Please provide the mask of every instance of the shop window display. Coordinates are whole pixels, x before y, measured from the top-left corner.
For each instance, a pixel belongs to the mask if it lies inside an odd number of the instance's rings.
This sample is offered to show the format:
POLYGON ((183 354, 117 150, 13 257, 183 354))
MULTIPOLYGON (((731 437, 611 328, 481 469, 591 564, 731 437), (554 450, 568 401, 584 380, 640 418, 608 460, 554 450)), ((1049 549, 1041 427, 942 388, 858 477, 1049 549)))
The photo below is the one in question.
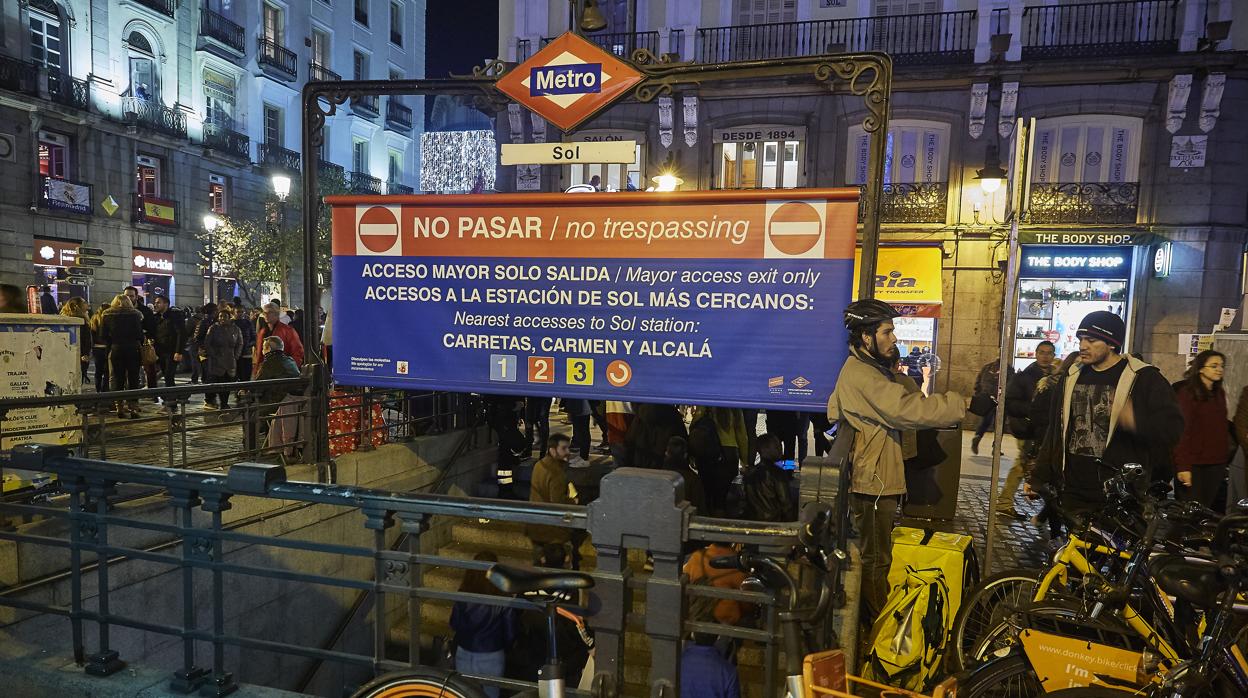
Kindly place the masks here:
POLYGON ((1043 340, 1054 342, 1059 359, 1079 348, 1079 340, 1075 335, 1079 322, 1090 312, 1108 310, 1126 319, 1129 285, 1127 281, 1093 280, 1021 280, 1014 362, 1015 370, 1022 370, 1034 360, 1036 346, 1043 340))

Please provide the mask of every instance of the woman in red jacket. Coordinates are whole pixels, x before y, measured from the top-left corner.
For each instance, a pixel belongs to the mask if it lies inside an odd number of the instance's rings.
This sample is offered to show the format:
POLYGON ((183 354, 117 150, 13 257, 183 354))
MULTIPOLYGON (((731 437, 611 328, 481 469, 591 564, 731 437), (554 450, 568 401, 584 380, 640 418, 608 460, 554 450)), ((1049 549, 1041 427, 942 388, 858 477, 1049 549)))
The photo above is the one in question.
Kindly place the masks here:
POLYGON ((1207 349, 1197 355, 1177 389, 1177 400, 1184 419, 1184 430, 1174 453, 1176 476, 1176 497, 1198 501, 1205 506, 1212 508, 1227 477, 1227 456, 1229 449, 1228 409, 1222 383, 1226 362, 1224 354, 1207 349))

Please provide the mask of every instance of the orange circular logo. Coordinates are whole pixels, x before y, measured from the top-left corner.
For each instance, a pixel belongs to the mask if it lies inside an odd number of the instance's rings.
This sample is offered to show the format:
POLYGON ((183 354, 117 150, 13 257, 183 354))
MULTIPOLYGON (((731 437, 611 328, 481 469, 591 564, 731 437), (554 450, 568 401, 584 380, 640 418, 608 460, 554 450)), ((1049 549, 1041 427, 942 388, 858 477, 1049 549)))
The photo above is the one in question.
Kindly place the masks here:
POLYGON ((797 201, 785 203, 774 212, 768 222, 768 236, 771 243, 776 250, 785 255, 802 255, 812 250, 822 237, 822 221, 818 211, 809 203, 797 201))
POLYGON ((606 376, 609 383, 615 387, 622 387, 628 384, 631 380, 633 373, 630 365, 623 360, 614 360, 607 365, 606 376))

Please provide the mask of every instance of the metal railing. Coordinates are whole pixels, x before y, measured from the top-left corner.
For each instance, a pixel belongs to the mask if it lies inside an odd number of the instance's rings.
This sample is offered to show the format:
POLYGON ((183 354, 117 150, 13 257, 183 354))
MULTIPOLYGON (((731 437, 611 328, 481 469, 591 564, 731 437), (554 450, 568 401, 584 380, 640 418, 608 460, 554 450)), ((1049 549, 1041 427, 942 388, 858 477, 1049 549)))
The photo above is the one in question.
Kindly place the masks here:
MULTIPOLYGON (((222 474, 76 458, 58 446, 21 446, 9 455, 9 466, 55 474, 68 496, 65 506, 2 503, 0 511, 42 520, 37 531, 0 531, 0 540, 14 541, 29 551, 63 551, 69 583, 65 597, 0 592, 0 606, 68 618, 67 644, 89 675, 106 676, 125 666, 115 646, 118 627, 179 640, 183 655, 165 666, 175 690, 189 693, 207 685, 219 694, 232 690, 238 666, 226 660, 229 646, 357 668, 357 675, 419 666, 425 608, 462 601, 523 610, 534 607, 522 598, 468 593, 424 583, 435 570, 484 570, 490 563, 440 553, 437 524, 461 520, 516 525, 534 524, 587 533, 596 553, 587 623, 595 634, 595 680, 619 689, 624 682, 626 635, 643 635, 650 648, 646 695, 674 695, 682 639, 691 631, 713 632, 758 643, 765 666, 760 695, 778 695, 781 689, 779 613, 785 600, 778 594, 690 586, 681 571, 685 541, 716 541, 779 549, 794 544, 797 524, 763 524, 697 517, 683 500, 681 479, 673 473, 622 468, 603 477, 600 497, 587 506, 538 504, 365 489, 354 486, 288 480, 281 466, 239 462, 222 474), (342 648, 312 646, 277 617, 262 638, 226 622, 226 605, 271 593, 274 580, 295 592, 331 589, 364 595, 357 607, 370 602, 371 649, 367 654, 342 648), (222 513, 235 506, 251 507, 256 500, 283 501, 294 511, 317 505, 330 517, 358 510, 357 527, 340 526, 334 540, 250 533, 227 524, 222 513), (136 594, 116 592, 109 581, 128 560, 141 561, 151 578, 168 569, 178 575, 171 607, 182 611, 180 617, 160 618, 136 594), (726 597, 761 607, 761 628, 691 622, 682 614, 688 596, 726 597), (117 506, 123 489, 165 490, 172 516, 151 520, 117 506), (386 653, 393 631, 406 640, 407 654, 401 661, 386 653), (633 568, 643 546, 653 561, 652 573, 633 568), (199 668, 195 658, 205 648, 211 649, 211 667, 199 668), (162 542, 157 546, 137 547, 135 534, 162 542), (298 565, 272 563, 283 556, 298 557, 298 565), (637 590, 645 591, 645 611, 634 602, 637 590), (331 559, 333 572, 313 571, 331 559)), ((469 679, 513 690, 531 690, 534 684, 500 677, 469 675, 469 679)))
POLYGON ((241 54, 245 52, 245 31, 243 27, 233 22, 221 14, 203 7, 200 14, 200 35, 217 41, 241 54))
POLYGON ((31 94, 37 94, 38 71, 38 65, 0 54, 0 89, 31 94))
POLYGON ((387 193, 393 195, 397 194, 408 195, 413 194, 415 190, 412 186, 405 185, 395 181, 388 181, 386 184, 387 193))
POLYGON ((206 147, 215 150, 244 159, 250 159, 250 141, 249 137, 226 126, 212 122, 205 122, 203 128, 203 142, 206 147))
POLYGON ((175 17, 176 0, 137 0, 138 4, 147 7, 171 18, 175 17))
POLYGON ((91 184, 40 175, 40 187, 39 206, 46 209, 70 212, 85 215, 93 215, 94 198, 91 184), (52 196, 50 189, 56 185, 52 182, 58 182, 72 186, 72 188, 61 188, 60 197, 52 196))
POLYGON ((394 96, 387 98, 385 123, 387 127, 394 129, 405 131, 410 131, 413 125, 413 110, 407 106, 398 101, 394 96))
POLYGON ((341 80, 341 76, 327 67, 320 64, 314 61, 309 61, 309 80, 314 81, 337 81, 341 80))
POLYGON ((89 85, 87 81, 75 78, 62 71, 54 69, 47 69, 47 77, 48 99, 63 105, 82 110, 88 110, 90 105, 89 92, 89 85))
MULTIPOLYGON (((903 224, 946 223, 948 200, 948 187, 946 182, 933 182, 931 183, 893 183, 883 185, 881 204, 881 223, 903 224)), ((860 210, 859 215, 860 223, 864 218, 866 213, 860 210)))
MULTIPOLYGON (((622 32, 595 34, 591 34, 584 36, 590 42, 619 57, 628 59, 636 49, 647 49, 656 56, 661 53, 660 44, 660 33, 656 31, 644 31, 642 32, 622 32)), ((541 43, 543 47, 553 41, 555 37, 543 37, 541 43)))
POLYGON ((351 194, 375 194, 380 195, 385 193, 384 183, 381 179, 364 172, 354 171, 349 173, 348 187, 351 194))
POLYGON ((299 172, 301 167, 301 157, 298 153, 275 144, 261 143, 259 147, 259 157, 262 164, 293 172, 299 172))
POLYGON ((1024 7, 1020 40, 1023 59, 1134 55, 1172 53, 1178 50, 1182 24, 1181 5, 1178 0, 1132 0, 1123 2, 1108 2, 1024 7))
POLYGON ((1030 188, 1027 223, 1038 224, 1132 225, 1137 221, 1139 198, 1139 183, 1031 183, 1030 188))
POLYGON ((370 118, 378 116, 380 112, 379 101, 378 95, 363 95, 351 98, 351 105, 352 113, 370 118))
POLYGON ((130 120, 140 126, 177 138, 187 138, 186 116, 183 112, 166 106, 156 99, 137 96, 124 96, 122 100, 122 113, 130 120))
POLYGON ((880 51, 891 53, 896 64, 973 63, 976 40, 976 10, 950 12, 704 28, 698 28, 697 62, 706 63, 768 59, 843 52, 880 51))
POLYGON ((531 40, 527 39, 520 39, 517 43, 517 62, 522 62, 528 59, 532 54, 531 40))
POLYGON ((322 179, 331 178, 345 182, 346 178, 345 167, 324 159, 318 159, 318 174, 322 179))
POLYGON ((258 62, 263 66, 270 66, 293 79, 297 77, 297 55, 291 50, 262 35, 258 40, 258 62))

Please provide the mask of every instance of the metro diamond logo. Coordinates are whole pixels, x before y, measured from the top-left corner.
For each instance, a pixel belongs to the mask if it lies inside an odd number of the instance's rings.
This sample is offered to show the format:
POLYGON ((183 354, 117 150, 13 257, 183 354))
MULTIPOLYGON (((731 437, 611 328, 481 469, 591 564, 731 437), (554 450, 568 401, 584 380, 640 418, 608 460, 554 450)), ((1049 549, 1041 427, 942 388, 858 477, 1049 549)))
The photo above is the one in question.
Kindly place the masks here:
POLYGON ((496 87, 514 100, 565 131, 570 131, 623 95, 643 78, 639 72, 601 48, 574 34, 565 33, 497 81, 496 87))

